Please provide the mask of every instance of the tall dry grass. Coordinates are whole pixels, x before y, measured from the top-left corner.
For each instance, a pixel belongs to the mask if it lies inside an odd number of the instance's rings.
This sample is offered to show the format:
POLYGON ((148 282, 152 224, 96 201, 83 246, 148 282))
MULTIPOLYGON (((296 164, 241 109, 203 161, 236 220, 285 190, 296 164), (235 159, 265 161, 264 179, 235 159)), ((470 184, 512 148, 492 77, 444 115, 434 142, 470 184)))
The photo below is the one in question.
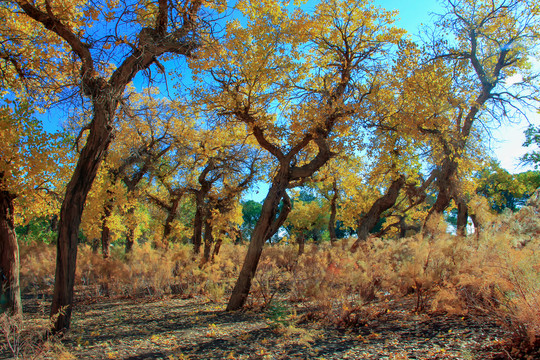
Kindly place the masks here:
MULTIPOLYGON (((307 244, 304 255, 297 256, 296 246, 284 243, 266 246, 255 277, 248 306, 268 308, 274 300, 305 303, 329 321, 339 322, 354 309, 358 309, 368 302, 383 298, 413 296, 415 305, 410 311, 443 311, 454 313, 480 311, 501 321, 522 340, 532 344, 538 343, 540 338, 540 208, 533 203, 515 214, 506 213, 485 223, 480 236, 457 237, 444 232, 444 223, 434 224, 438 231, 427 236, 420 234, 402 239, 369 238, 355 254, 348 251, 354 239, 344 240, 334 247, 329 244, 307 244)), ((225 302, 232 289, 246 251, 246 245, 224 244, 220 254, 214 261, 201 266, 201 259, 194 257, 190 245, 172 244, 167 250, 146 244, 134 246, 132 253, 125 255, 120 247, 112 250, 110 258, 104 259, 98 254, 94 254, 88 246, 81 245, 78 260, 76 283, 77 296, 203 296, 212 301, 225 302)), ((33 244, 21 246, 21 275, 23 287, 28 291, 50 291, 53 283, 55 251, 53 247, 33 244)))

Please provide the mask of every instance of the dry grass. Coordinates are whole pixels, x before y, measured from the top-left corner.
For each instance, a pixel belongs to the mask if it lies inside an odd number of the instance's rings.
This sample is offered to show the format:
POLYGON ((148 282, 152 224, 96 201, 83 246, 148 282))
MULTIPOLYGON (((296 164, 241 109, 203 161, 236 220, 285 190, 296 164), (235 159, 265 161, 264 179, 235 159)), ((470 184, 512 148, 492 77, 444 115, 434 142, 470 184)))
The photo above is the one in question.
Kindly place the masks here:
MULTIPOLYGON (((364 314, 365 304, 377 298, 397 298, 414 293, 415 305, 411 312, 442 311, 454 314, 464 314, 471 311, 482 311, 498 319, 516 334, 516 338, 530 346, 538 346, 540 337, 540 221, 539 208, 533 206, 522 209, 518 214, 506 214, 495 219, 486 225, 481 236, 457 237, 439 231, 437 235, 424 236, 420 234, 404 239, 387 239, 369 238, 355 254, 349 251, 352 239, 344 240, 335 247, 328 244, 307 244, 304 255, 297 257, 296 246, 286 244, 268 245, 264 250, 253 285, 248 305, 257 308, 269 308, 275 299, 302 304, 312 309, 313 317, 326 320, 340 326, 355 325, 364 314)), ((148 243, 135 247, 128 256, 119 249, 113 250, 110 259, 104 259, 86 246, 81 246, 79 254, 76 285, 79 296, 151 296, 178 295, 184 297, 200 295, 214 302, 225 302, 232 289, 247 247, 225 244, 214 262, 200 266, 200 259, 194 257, 189 245, 173 244, 167 250, 154 248, 148 243)), ((43 245, 32 245, 21 247, 22 285, 27 290, 50 291, 54 272, 54 249, 43 245)))

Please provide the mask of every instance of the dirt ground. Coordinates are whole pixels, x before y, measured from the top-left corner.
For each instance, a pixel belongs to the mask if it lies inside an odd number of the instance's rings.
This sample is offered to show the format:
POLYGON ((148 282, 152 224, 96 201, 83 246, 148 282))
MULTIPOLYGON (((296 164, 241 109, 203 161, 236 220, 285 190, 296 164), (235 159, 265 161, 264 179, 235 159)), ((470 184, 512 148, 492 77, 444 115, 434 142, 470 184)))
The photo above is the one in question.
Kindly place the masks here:
MULTIPOLYGON (((72 328, 63 341, 61 355, 46 355, 44 351, 36 358, 119 359, 344 359, 507 359, 501 344, 509 337, 500 326, 480 316, 452 316, 445 314, 414 314, 413 298, 406 298, 399 301, 383 301, 370 304, 369 315, 362 319, 362 313, 348 327, 331 326, 326 322, 312 317, 304 305, 294 305, 277 302, 264 311, 224 312, 225 304, 209 302, 203 298, 127 299, 99 299, 77 302, 73 312, 72 328)), ((25 301, 26 322, 34 324, 46 321, 47 301, 34 299, 25 301)), ((14 358, 5 348, 0 354, 1 359, 14 358)))

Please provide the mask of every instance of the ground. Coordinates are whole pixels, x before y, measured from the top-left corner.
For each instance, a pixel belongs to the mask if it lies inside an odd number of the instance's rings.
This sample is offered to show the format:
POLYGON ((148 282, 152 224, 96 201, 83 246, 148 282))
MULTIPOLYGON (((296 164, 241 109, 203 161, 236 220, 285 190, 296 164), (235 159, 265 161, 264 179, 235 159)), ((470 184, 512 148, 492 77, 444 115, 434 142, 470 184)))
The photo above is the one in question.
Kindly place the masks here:
MULTIPOLYGON (((303 305, 276 302, 265 311, 224 312, 224 303, 213 303, 202 298, 122 299, 99 299, 78 301, 74 307, 72 328, 63 341, 64 358, 72 356, 78 359, 295 359, 505 359, 501 345, 503 339, 509 337, 500 326, 479 315, 417 314, 413 312, 414 298, 375 302, 357 313, 357 318, 348 318, 347 326, 331 325, 315 316, 303 305)), ((34 300, 25 301, 26 322, 37 323, 46 316, 46 301, 34 300)), ((10 358, 9 352, 3 351, 0 355, 2 359, 10 358)))

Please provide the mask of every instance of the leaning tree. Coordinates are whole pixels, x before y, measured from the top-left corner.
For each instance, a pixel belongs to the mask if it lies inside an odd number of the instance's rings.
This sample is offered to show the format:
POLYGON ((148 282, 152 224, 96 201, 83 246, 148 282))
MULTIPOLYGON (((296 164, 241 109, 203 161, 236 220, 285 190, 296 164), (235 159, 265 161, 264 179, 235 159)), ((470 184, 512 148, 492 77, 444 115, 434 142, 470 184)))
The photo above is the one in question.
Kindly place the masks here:
POLYGON ((418 121, 417 130, 433 139, 435 153, 436 179, 434 184, 438 192, 436 200, 428 215, 442 213, 453 199, 458 207, 458 233, 464 233, 467 220, 467 201, 459 190, 460 172, 466 169, 461 165, 472 141, 475 129, 481 126, 489 127, 494 121, 498 125, 501 120, 517 115, 525 115, 524 109, 536 103, 538 88, 537 76, 531 72, 530 57, 538 49, 540 37, 540 15, 536 1, 523 0, 471 1, 447 0, 443 4, 445 11, 437 20, 434 29, 430 30, 426 46, 427 52, 423 58, 427 61, 419 67, 419 72, 429 66, 431 72, 440 76, 432 76, 430 86, 438 90, 446 88, 446 94, 440 93, 438 107, 430 116, 418 121), (446 119, 446 125, 433 126, 430 120, 437 117, 446 119))
POLYGON ((131 83, 137 74, 154 64, 164 70, 158 59, 164 55, 190 56, 200 46, 198 33, 201 28, 202 1, 192 0, 177 2, 159 0, 149 6, 148 2, 131 1, 75 4, 55 1, 34 2, 23 0, 14 0, 9 3, 14 13, 24 13, 26 23, 30 26, 46 29, 60 39, 60 46, 66 50, 56 62, 78 70, 72 81, 86 100, 90 102, 91 118, 86 128, 86 142, 79 154, 77 164, 67 187, 65 197, 61 207, 57 245, 57 263, 51 315, 55 317, 53 332, 61 332, 69 328, 72 308, 79 227, 86 197, 106 152, 113 138, 113 123, 126 86, 131 83))
POLYGON ((208 71, 216 86, 201 90, 202 99, 215 114, 228 123, 243 123, 246 131, 274 160, 270 173, 271 184, 263 203, 260 217, 253 231, 245 260, 228 305, 227 310, 235 310, 244 306, 266 240, 276 233, 285 220, 290 210, 290 200, 286 190, 301 183, 321 168, 345 143, 351 123, 360 118, 370 96, 377 88, 377 72, 383 64, 388 49, 400 39, 402 31, 390 26, 393 21, 392 13, 358 2, 322 1, 311 16, 299 10, 289 13, 286 5, 278 3, 238 3, 248 24, 242 27, 237 21, 229 26, 222 42, 209 49, 208 63, 196 62, 196 68, 213 67, 208 71))

